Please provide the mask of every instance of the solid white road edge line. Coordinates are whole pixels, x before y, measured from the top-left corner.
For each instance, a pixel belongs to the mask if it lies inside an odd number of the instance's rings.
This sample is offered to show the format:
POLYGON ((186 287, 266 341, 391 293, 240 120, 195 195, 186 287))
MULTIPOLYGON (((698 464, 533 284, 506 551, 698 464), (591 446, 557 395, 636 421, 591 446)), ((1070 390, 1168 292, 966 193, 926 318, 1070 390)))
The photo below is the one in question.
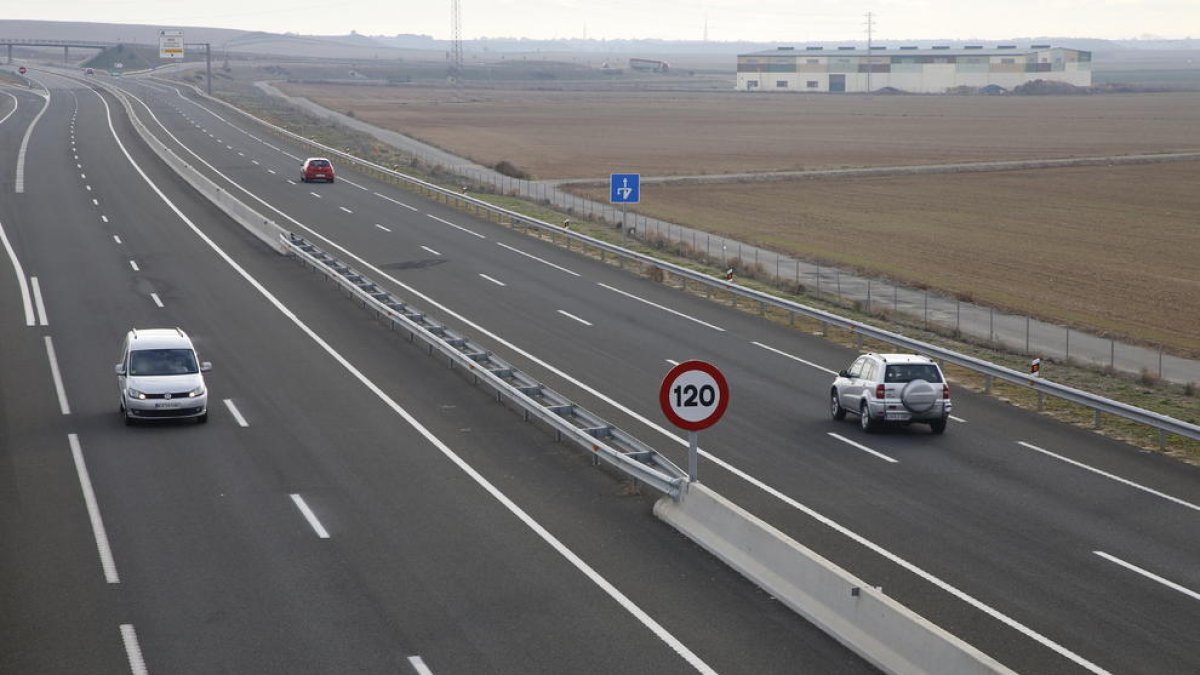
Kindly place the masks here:
MULTIPOLYGON (((218 171, 188 148, 180 144, 199 161, 252 199, 377 275, 482 334, 605 402, 683 447, 689 446, 687 440, 611 397, 490 330, 390 274, 338 243, 307 226, 256 195, 218 171)), ((971 606, 1090 671, 1099 675, 1107 675, 1108 671, 1100 668, 1083 657, 957 588, 794 499, 733 465, 701 448, 699 452, 708 460, 768 494, 882 556, 971 606)), ((211 241, 192 225, 194 231, 212 246, 211 241)))
POLYGON ((428 217, 445 224, 476 237, 482 239, 487 239, 484 235, 480 234, 469 229, 446 220, 430 214, 426 214, 428 217))
POLYGON ((581 274, 521 250, 501 242, 496 242, 497 245, 523 256, 527 257, 551 267, 580 278, 581 274))
POLYGON ((1172 496, 1085 464, 1023 441, 1016 442, 1022 446, 1061 461, 1075 466, 1137 489, 1167 500, 1196 511, 1200 511, 1200 505, 1189 502, 1172 496))
POLYGON ((299 494, 292 494, 289 496, 308 522, 319 538, 326 539, 330 538, 328 533, 308 506, 299 494))
POLYGON ((18 285, 25 313, 26 326, 35 326, 34 310, 26 277, 21 264, 6 234, 2 223, 0 223, 0 240, 3 244, 8 254, 18 281, 18 285))
POLYGON ((67 434, 74 462, 77 472, 105 577, 107 583, 114 584, 120 583, 112 553, 93 488, 77 434, 67 434))
POLYGON ((1114 563, 1158 583, 1178 592, 1191 597, 1196 600, 1200 600, 1200 593, 1191 590, 1183 586, 1170 581, 1149 571, 1101 551, 1092 551, 1095 555, 1114 563))
POLYGON ((414 655, 408 658, 410 664, 419 675, 433 675, 433 671, 427 667, 422 658, 414 655))
POLYGON ((484 279, 502 287, 506 286, 506 284, 488 275, 481 273, 477 274, 484 279))
POLYGON ((412 211, 418 211, 418 208, 402 202, 377 192, 373 192, 374 195, 395 204, 403 207, 412 211))
POLYGON ((898 463, 898 460, 884 454, 833 432, 827 432, 828 435, 851 446, 871 454, 890 463, 898 463))
POLYGON ((31 275, 30 280, 34 302, 37 310, 38 322, 40 326, 48 326, 48 320, 38 278, 31 275))
MULTIPOLYGON (((270 303, 344 368, 429 442, 545 542, 695 669, 706 675, 717 675, 715 671, 666 629, 535 520, 390 397, 307 325, 203 232, 170 200, 133 159, 115 131, 108 103, 96 93, 105 106, 110 131, 127 160, 161 200, 204 242, 224 261, 241 276, 270 303)), ((254 198, 273 209, 259 198, 254 198)))
POLYGON ((143 656, 133 624, 121 624, 120 629, 132 675, 148 675, 148 671, 143 656))
POLYGON ((231 399, 224 399, 223 401, 237 423, 242 427, 248 427, 249 425, 234 403, 231 399))
POLYGON ((17 110, 19 106, 19 101, 17 97, 13 94, 6 91, 2 92, 13 99, 13 109, 6 115, 2 118, 0 118, 0 124, 2 124, 10 118, 17 110))
POLYGON ((52 342, 51 336, 47 335, 44 339, 53 381, 56 389, 61 411, 64 416, 70 414, 70 408, 67 398, 55 352, 52 342))
POLYGON ((723 333, 725 329, 690 316, 678 311, 639 297, 635 295, 597 281, 597 285, 622 295, 688 320, 710 328, 723 333))
POLYGON ((571 319, 589 327, 594 325, 592 323, 572 314, 560 309, 557 312, 571 319))
POLYGON ((32 133, 38 122, 48 109, 51 99, 48 88, 40 82, 30 77, 32 81, 36 82, 46 90, 43 107, 33 119, 29 125, 25 133, 19 149, 15 177, 15 192, 18 194, 24 193, 25 162, 27 153, 28 144, 32 133))

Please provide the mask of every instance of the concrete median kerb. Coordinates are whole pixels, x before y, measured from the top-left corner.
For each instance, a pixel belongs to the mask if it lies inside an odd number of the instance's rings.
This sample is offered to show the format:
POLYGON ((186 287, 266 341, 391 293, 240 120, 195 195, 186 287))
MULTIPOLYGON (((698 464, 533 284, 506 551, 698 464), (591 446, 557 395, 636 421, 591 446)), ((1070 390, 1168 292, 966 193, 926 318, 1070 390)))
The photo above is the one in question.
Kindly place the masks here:
POLYGON ((678 501, 662 497, 653 508, 656 515, 884 672, 911 674, 955 673, 960 674, 1013 674, 1012 670, 900 604, 700 483, 692 483, 678 501))

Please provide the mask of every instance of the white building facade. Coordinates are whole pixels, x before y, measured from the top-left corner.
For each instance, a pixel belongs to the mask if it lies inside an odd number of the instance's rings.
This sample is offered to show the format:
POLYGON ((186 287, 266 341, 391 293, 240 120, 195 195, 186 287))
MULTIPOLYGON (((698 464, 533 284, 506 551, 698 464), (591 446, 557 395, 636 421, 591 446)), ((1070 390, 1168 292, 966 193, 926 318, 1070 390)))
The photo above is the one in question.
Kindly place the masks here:
POLYGON ((785 92, 867 92, 887 88, 914 93, 942 93, 962 87, 979 89, 989 87, 1010 90, 1019 85, 1039 79, 1060 82, 1082 87, 1092 85, 1091 52, 1043 45, 1019 48, 1010 44, 992 48, 969 46, 961 48, 935 47, 924 49, 913 47, 857 49, 853 47, 824 48, 820 47, 786 47, 738 56, 736 89, 744 91, 785 92))

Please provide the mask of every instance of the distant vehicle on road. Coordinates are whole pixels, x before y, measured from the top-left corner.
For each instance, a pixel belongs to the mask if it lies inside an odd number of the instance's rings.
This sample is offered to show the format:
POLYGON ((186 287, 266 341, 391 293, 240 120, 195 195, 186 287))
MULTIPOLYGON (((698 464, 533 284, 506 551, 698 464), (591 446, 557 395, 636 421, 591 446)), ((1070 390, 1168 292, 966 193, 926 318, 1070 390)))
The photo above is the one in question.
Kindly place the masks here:
POLYGON ((90 67, 84 69, 85 76, 86 75, 93 75, 94 73, 94 69, 90 67))
POLYGON ((180 328, 133 329, 128 332, 121 346, 121 361, 115 365, 120 396, 120 411, 126 425, 131 425, 142 419, 193 418, 199 423, 207 422, 207 391, 202 373, 211 371, 211 362, 199 362, 191 339, 180 328))
POLYGON ((880 354, 868 353, 858 357, 849 368, 840 372, 833 382, 830 392, 830 411, 834 420, 843 420, 847 412, 858 414, 862 430, 871 434, 886 423, 910 424, 916 422, 928 424, 935 435, 944 433, 952 407, 949 386, 939 365, 928 357, 910 354, 880 354))
POLYGON ((335 180, 335 173, 331 162, 325 158, 309 158, 303 161, 301 172, 301 182, 308 182, 319 179, 326 180, 332 184, 335 180))

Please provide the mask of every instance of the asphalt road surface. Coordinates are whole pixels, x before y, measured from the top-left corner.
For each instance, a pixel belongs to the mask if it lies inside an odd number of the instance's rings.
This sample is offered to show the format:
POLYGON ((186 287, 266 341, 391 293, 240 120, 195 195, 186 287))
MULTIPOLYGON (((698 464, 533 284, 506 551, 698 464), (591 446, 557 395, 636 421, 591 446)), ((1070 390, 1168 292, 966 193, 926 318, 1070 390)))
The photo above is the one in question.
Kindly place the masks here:
MULTIPOLYGON (((627 483, 530 425, 383 326, 318 277, 269 250, 189 189, 140 145, 114 98, 62 77, 34 71, 51 95, 29 137, 22 193, 16 193, 20 146, 43 101, 27 91, 1 98, 0 167, 0 224, 12 250, 0 267, 0 509, 3 539, 0 671, 7 672, 780 672, 867 672, 869 666, 651 516, 652 494, 629 494, 627 483), (210 361, 210 424, 120 425, 113 368, 120 338, 130 326, 183 326, 210 361)), ((869 436, 827 415, 828 382, 855 355, 841 346, 681 293, 340 168, 336 184, 297 183, 303 150, 162 82, 121 81, 154 132, 233 195, 348 261, 417 306, 682 463, 685 442, 658 413, 657 384, 673 362, 700 357, 721 367, 734 393, 724 421, 702 435, 702 481, 1004 664, 1021 672, 1187 673, 1200 668, 1200 471, 955 388, 955 419, 943 437, 916 426, 869 436)))

